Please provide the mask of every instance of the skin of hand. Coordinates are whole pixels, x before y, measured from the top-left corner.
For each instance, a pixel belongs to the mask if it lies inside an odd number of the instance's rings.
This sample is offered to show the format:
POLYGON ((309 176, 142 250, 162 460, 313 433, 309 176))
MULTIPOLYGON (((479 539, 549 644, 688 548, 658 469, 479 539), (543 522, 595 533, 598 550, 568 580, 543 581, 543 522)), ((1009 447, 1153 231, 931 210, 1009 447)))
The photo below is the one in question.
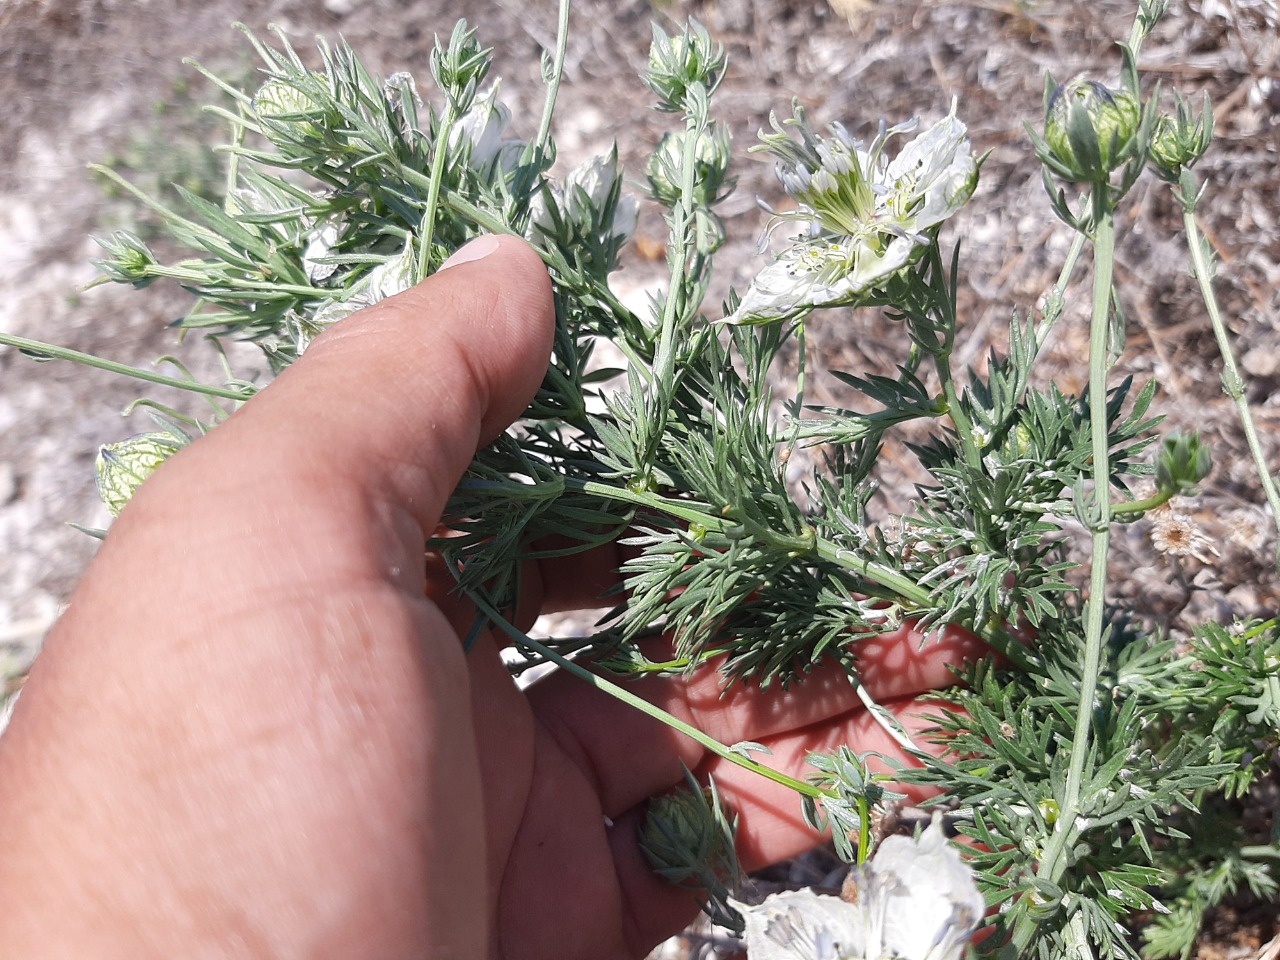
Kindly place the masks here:
MULTIPOLYGON (((549 280, 536 254, 517 239, 474 240, 431 279, 335 326, 255 399, 156 471, 119 517, 32 672, 0 748, 0 941, 7 955, 31 958, 371 958, 617 960, 636 957, 693 918, 695 901, 652 875, 635 840, 647 800, 682 781, 681 763, 715 778, 742 818, 739 853, 748 869, 794 855, 813 844, 794 794, 705 754, 697 745, 571 676, 558 674, 522 693, 508 678, 491 635, 464 654, 456 627, 470 623, 422 546, 475 450, 521 413, 540 381, 552 346, 553 314, 549 280)), ((687 683, 645 680, 632 689, 726 743, 752 739, 773 748, 770 763, 803 777, 805 754, 843 744, 895 754, 834 668, 782 693, 739 685, 724 696, 712 671, 687 683)), ((951 682, 948 665, 982 654, 972 638, 948 635, 924 648, 904 634, 862 644, 862 680, 911 727, 926 726, 927 690, 951 682)), ((568 606, 600 594, 611 565, 580 556, 532 571, 531 609, 568 606)))

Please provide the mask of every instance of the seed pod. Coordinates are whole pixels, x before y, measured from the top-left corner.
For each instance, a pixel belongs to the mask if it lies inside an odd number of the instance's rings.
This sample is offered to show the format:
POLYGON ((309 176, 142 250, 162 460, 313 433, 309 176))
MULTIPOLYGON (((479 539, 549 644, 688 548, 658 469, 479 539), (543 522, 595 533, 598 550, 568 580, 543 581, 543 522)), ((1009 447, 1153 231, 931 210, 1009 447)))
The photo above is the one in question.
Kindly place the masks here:
POLYGON ((185 445, 181 438, 171 433, 151 432, 101 446, 95 465, 98 494, 113 517, 117 516, 142 483, 165 461, 185 445))

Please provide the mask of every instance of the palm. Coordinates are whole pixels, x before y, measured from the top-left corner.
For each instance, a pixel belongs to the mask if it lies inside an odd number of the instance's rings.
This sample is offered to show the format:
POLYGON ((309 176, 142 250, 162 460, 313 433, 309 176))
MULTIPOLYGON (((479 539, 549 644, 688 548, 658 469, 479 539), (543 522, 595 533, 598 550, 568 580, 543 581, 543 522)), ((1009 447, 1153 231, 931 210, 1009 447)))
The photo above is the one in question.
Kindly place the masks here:
MULTIPOLYGON (((727 798, 743 816, 740 852, 748 869, 794 855, 812 843, 796 796, 708 755, 688 739, 566 673, 551 677, 524 693, 511 682, 490 637, 469 654, 474 723, 483 787, 493 918, 492 953, 503 960, 613 960, 641 956, 654 942, 679 930, 697 911, 694 896, 661 883, 645 862, 635 839, 648 799, 682 782, 684 765, 715 776, 727 798)), ((767 743, 773 751, 771 762, 801 776, 806 753, 846 742, 892 755, 892 746, 860 707, 853 690, 837 669, 818 672, 802 691, 765 695, 744 686, 723 697, 713 670, 691 681, 649 680, 632 689, 726 742, 750 739, 767 743)), ((869 681, 913 723, 914 694, 946 681, 948 663, 973 652, 970 638, 955 634, 923 651, 905 631, 869 644, 865 657, 869 681)), ((534 581, 584 584, 580 570, 544 571, 534 581)), ((456 624, 470 618, 461 611, 453 611, 456 624)), ((553 596, 555 607, 576 599, 553 596)))

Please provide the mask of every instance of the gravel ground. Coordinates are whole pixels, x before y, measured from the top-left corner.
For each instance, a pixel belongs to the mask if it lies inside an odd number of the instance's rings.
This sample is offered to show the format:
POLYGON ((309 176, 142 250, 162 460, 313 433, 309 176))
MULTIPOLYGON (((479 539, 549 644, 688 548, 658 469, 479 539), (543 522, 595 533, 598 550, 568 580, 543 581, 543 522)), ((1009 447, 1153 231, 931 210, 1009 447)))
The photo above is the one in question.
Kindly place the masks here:
MULTIPOLYGON (((280 25, 304 46, 311 34, 343 34, 374 69, 424 71, 434 35, 465 16, 496 49, 496 68, 520 126, 532 127, 538 102, 537 52, 554 38, 554 4, 503 0, 265 0, 0 0, 0 280, 0 329, 141 365, 176 349, 166 324, 184 309, 181 291, 82 289, 93 277, 91 235, 123 226, 154 232, 154 223, 94 182, 84 165, 105 159, 153 189, 167 180, 207 188, 221 175, 196 146, 214 134, 196 108, 215 95, 180 59, 188 55, 229 76, 251 79, 252 59, 231 20, 280 25)), ((863 134, 879 117, 937 119, 955 99, 979 149, 991 151, 978 195, 952 229, 965 246, 961 362, 979 365, 1014 310, 1030 310, 1054 278, 1070 238, 1049 211, 1022 124, 1039 116, 1045 70, 1064 78, 1083 69, 1104 80, 1117 62, 1110 41, 1127 33, 1133 5, 1115 0, 832 1, 730 0, 657 4, 579 0, 556 139, 566 166, 621 140, 621 156, 634 178, 664 128, 635 77, 647 52, 650 19, 695 15, 728 47, 732 65, 718 104, 742 152, 773 110, 798 97, 818 123, 838 119, 863 134)), ((1200 428, 1214 443, 1216 467, 1200 496, 1181 504, 1213 546, 1201 559, 1171 560, 1151 547, 1149 523, 1134 524, 1117 537, 1116 596, 1148 621, 1179 632, 1207 617, 1274 614, 1280 589, 1272 567, 1270 524, 1231 407, 1219 388, 1219 361, 1187 264, 1177 213, 1163 185, 1143 182, 1121 219, 1118 280, 1129 336, 1125 371, 1159 380, 1161 407, 1176 428, 1200 428)), ((1171 13, 1142 51, 1145 75, 1190 96, 1212 95, 1220 138, 1200 169, 1211 183, 1200 224, 1221 258, 1217 290, 1235 336, 1270 463, 1280 464, 1280 201, 1280 14, 1275 0, 1174 0, 1171 13)), ((0 347, 0 658, 10 673, 35 647, 92 554, 95 542, 66 524, 106 525, 92 487, 96 446, 148 427, 141 411, 122 423, 119 413, 140 391, 121 378, 63 363, 37 364, 0 347)), ((808 339, 817 363, 847 370, 891 371, 904 343, 899 329, 881 317, 862 312, 841 323, 812 324, 808 339)), ((744 160, 737 193, 725 207, 732 242, 719 261, 715 303, 730 283, 742 289, 760 262, 754 247, 764 221, 755 197, 776 203, 780 193, 766 164, 744 160)), ((1082 270, 1046 360, 1046 374, 1071 390, 1085 379, 1087 272, 1082 270)), ((660 222, 645 216, 619 287, 635 296, 655 280, 663 254, 660 222)), ((889 499, 908 499, 917 474, 900 448, 885 451, 889 499)), ((199 372, 212 367, 197 341, 176 351, 199 372)), ((833 392, 815 402, 848 402, 833 392)))

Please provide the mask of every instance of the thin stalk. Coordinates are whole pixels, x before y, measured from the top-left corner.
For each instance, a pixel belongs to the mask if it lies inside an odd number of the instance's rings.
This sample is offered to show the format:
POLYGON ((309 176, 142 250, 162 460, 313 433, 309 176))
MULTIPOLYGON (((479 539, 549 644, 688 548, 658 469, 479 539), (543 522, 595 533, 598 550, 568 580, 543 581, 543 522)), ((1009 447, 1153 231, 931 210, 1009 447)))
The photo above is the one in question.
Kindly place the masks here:
POLYGON ((1076 232, 1057 281, 1046 295, 1044 310, 1041 321, 1036 330, 1036 343, 1042 344, 1064 311, 1065 301, 1065 292, 1070 282, 1086 241, 1086 235, 1081 232, 1076 232))
POLYGON ((982 455, 972 423, 962 403, 956 386, 950 361, 955 342, 956 316, 954 293, 942 279, 945 269, 936 237, 928 255, 933 264, 935 303, 940 316, 943 342, 938 343, 935 339, 936 349, 930 350, 940 382, 948 413, 955 428, 968 468, 977 471, 982 467, 982 455))
POLYGON ((195 394, 245 402, 256 392, 215 387, 193 381, 179 379, 56 345, 0 332, 0 345, 10 346, 36 354, 43 358, 66 360, 139 380, 182 389, 195 394))
POLYGON ((473 600, 484 615, 516 643, 530 648, 546 659, 593 686, 692 739, 707 750, 725 760, 810 798, 823 799, 834 795, 834 791, 826 791, 814 785, 793 778, 731 749, 693 726, 621 687, 591 672, 581 665, 564 657, 549 647, 529 637, 510 623, 480 597, 472 596, 473 600))
POLYGON ((541 118, 536 139, 536 154, 539 164, 545 155, 566 57, 570 18, 570 0, 559 0, 556 47, 550 74, 547 79, 547 89, 541 118))
POLYGON ((1175 495, 1171 492, 1160 492, 1142 500, 1119 502, 1112 505, 1112 515, 1116 516, 1138 514, 1142 514, 1158 508, 1170 501, 1175 495))
MULTIPOLYGON (((1244 389, 1244 382, 1237 365, 1227 331, 1212 287, 1210 267, 1205 256, 1204 245, 1194 213, 1194 208, 1188 209, 1184 208, 1184 224, 1192 265, 1224 365, 1223 389, 1235 404, 1248 447, 1269 505, 1277 531, 1276 556, 1277 570, 1280 571, 1280 493, 1268 468, 1244 389)), ((1196 192, 1183 189, 1183 197, 1194 197, 1196 192)))
MULTIPOLYGON (((928 608, 931 600, 931 591, 898 571, 873 561, 833 542, 812 534, 808 537, 780 536, 774 538, 774 545, 798 555, 811 554, 883 587, 904 603, 910 613, 912 608, 928 608)), ((606 499, 630 504, 703 526, 709 531, 724 532, 738 525, 707 505, 667 498, 651 491, 636 491, 606 483, 565 477, 565 490, 586 493, 606 499)), ((974 633, 993 649, 1019 667, 1030 668, 1032 664, 1023 646, 1011 637, 1003 624, 994 620, 974 627, 974 633)))
POLYGON ((187 284, 207 294, 218 293, 234 294, 239 291, 290 294, 296 296, 316 298, 327 298, 333 295, 333 290, 304 285, 233 278, 221 281, 211 278, 209 274, 197 271, 181 269, 181 263, 172 267, 158 264, 145 270, 148 277, 172 280, 181 284, 187 284))
POLYGON ((969 468, 976 470, 980 469, 982 453, 979 448, 972 423, 964 409, 953 379, 948 354, 936 354, 935 359, 935 366, 939 376, 949 415, 955 428, 959 442, 969 468))
MULTIPOLYGON (((1095 504, 1093 522, 1089 597, 1086 610, 1084 658, 1070 759, 1055 831, 1036 870, 1037 876, 1055 883, 1066 867, 1065 852, 1075 833, 1086 761, 1089 752, 1103 640, 1108 556, 1111 523, 1109 441, 1106 398, 1110 337, 1110 306, 1114 259, 1114 217, 1108 183, 1095 183, 1092 189, 1095 259, 1090 345, 1090 420, 1095 504)), ((1019 952, 1028 946, 1037 923, 1024 915, 1014 929, 1013 942, 1019 952)))
POLYGON ((796 323, 797 359, 796 388, 795 398, 791 410, 791 415, 793 419, 793 426, 787 449, 788 459, 794 451, 801 436, 801 419, 804 408, 804 398, 806 383, 806 360, 805 322, 803 318, 796 323))
POLYGON ((459 115, 454 98, 449 96, 446 106, 434 139, 432 163, 429 176, 428 193, 419 228, 419 246, 416 259, 416 280, 420 281, 426 277, 430 259, 430 250, 433 239, 440 199, 440 190, 445 160, 449 151, 449 135, 459 115))
POLYGON ((694 220, 693 198, 698 142, 702 124, 699 118, 689 116, 686 121, 686 136, 683 144, 680 198, 673 208, 670 224, 669 263, 672 282, 664 303, 653 364, 655 392, 649 396, 655 401, 650 412, 653 418, 652 426, 648 433, 649 447, 645 452, 646 461, 653 457, 666 428, 667 415, 675 374, 676 348, 676 326, 685 305, 687 294, 685 287, 690 249, 694 240, 692 233, 694 220))

